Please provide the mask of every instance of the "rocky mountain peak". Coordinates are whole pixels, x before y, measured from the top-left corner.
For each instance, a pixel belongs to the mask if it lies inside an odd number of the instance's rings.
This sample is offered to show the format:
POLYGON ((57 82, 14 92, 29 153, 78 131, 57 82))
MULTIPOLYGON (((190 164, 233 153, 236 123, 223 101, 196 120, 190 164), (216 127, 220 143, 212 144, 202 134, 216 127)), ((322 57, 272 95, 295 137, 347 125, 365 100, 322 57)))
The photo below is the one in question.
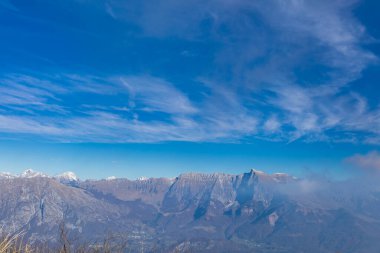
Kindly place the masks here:
MULTIPOLYGON (((73 172, 66 172, 54 177, 47 177, 37 171, 29 170, 17 176, 7 173, 0 173, 0 210, 0 226, 11 234, 27 226, 29 230, 26 237, 37 242, 50 242, 58 239, 58 224, 64 221, 70 233, 89 240, 102 238, 106 229, 129 235, 133 252, 139 252, 142 239, 146 246, 153 249, 159 241, 165 249, 159 252, 171 252, 175 244, 180 244, 186 240, 197 247, 193 252, 200 252, 208 246, 199 244, 199 238, 213 238, 209 245, 219 245, 223 243, 232 247, 224 249, 224 246, 208 252, 307 252, 330 253, 342 248, 342 252, 378 252, 379 244, 376 236, 380 233, 379 222, 380 218, 379 213, 380 193, 358 195, 353 197, 351 189, 347 189, 347 195, 331 195, 330 192, 342 192, 340 184, 335 186, 325 184, 327 194, 314 194, 302 195, 294 194, 298 189, 302 190, 304 186, 291 176, 283 173, 268 174, 255 170, 235 175, 219 173, 210 174, 194 173, 186 173, 179 176, 174 180, 166 178, 150 178, 146 180, 130 180, 121 178, 116 180, 80 180, 73 172), (373 248, 366 248, 366 243, 361 243, 354 247, 341 248, 351 244, 353 236, 367 242, 367 238, 374 242, 373 248), (307 251, 315 238, 326 238, 314 245, 317 251, 307 251), (264 246, 270 238, 272 244, 264 246), (368 219, 376 222, 367 223, 368 219), (234 237, 239 240, 229 240, 234 237)), ((153 250, 146 252, 158 252, 153 250)))

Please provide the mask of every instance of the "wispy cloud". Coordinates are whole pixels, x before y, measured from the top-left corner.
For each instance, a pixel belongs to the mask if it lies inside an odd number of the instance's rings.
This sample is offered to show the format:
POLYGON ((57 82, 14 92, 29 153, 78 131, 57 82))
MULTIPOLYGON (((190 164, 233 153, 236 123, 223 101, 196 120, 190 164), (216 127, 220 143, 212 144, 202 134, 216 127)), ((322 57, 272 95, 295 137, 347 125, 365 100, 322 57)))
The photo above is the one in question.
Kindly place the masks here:
POLYGON ((7 133, 37 134, 45 138, 63 141, 148 142, 175 140, 190 141, 214 141, 231 142, 240 141, 247 137, 251 137, 290 141, 300 138, 308 140, 351 141, 348 137, 356 132, 362 132, 362 141, 367 141, 363 138, 375 137, 379 135, 379 110, 371 110, 363 97, 355 93, 327 96, 312 92, 306 93, 305 88, 295 87, 287 90, 282 87, 261 99, 262 103, 280 109, 269 115, 265 115, 258 109, 256 104, 232 88, 209 81, 202 81, 209 92, 203 94, 203 98, 192 101, 189 96, 167 81, 149 76, 115 76, 103 78, 82 76, 79 83, 71 79, 66 80, 69 75, 64 75, 68 86, 64 90, 54 84, 61 81, 62 76, 43 81, 32 77, 2 78, 4 85, 0 88, 3 108, 1 112, 0 131, 7 133), (78 101, 73 101, 73 96, 78 101))
MULTIPOLYGON (((371 39, 364 26, 352 15, 352 8, 358 1, 320 1, 314 2, 298 0, 280 1, 208 1, 207 3, 200 1, 179 2, 170 0, 157 3, 153 1, 133 2, 126 4, 111 0, 107 4, 107 11, 112 10, 112 17, 125 22, 133 22, 141 27, 146 36, 162 37, 175 36, 184 40, 209 41, 216 41, 220 43, 220 49, 215 56, 215 73, 209 73, 202 78, 218 84, 216 89, 228 91, 230 97, 238 97, 238 106, 232 107, 237 112, 247 112, 242 114, 236 113, 235 118, 254 114, 257 121, 257 110, 263 113, 260 118, 262 131, 259 135, 274 134, 286 140, 294 140, 300 138, 340 141, 346 138, 345 134, 359 131, 377 133, 376 121, 377 109, 367 107, 365 98, 357 94, 343 90, 353 81, 360 78, 361 72, 369 65, 377 61, 377 57, 362 46, 371 39), (331 136, 325 132, 332 130, 340 132, 331 136), (256 102, 247 109, 245 105, 252 100, 256 102), (308 71, 313 74, 303 74, 296 71, 308 71), (274 119, 272 113, 278 115, 274 119), (212 80, 225 80, 221 82, 212 80)), ((220 105, 215 115, 222 114, 227 116, 222 121, 229 122, 231 114, 220 105)), ((244 131, 252 133, 253 125, 257 125, 250 122, 251 127, 244 131)))
MULTIPOLYGON (((118 71, 95 74, 93 72, 68 74, 62 70, 50 75, 35 74, 25 75, 8 74, 0 78, 0 112, 3 122, 1 131, 43 135, 47 138, 71 141, 144 142, 179 140, 190 141, 241 141, 247 138, 262 138, 271 140, 292 141, 300 139, 308 141, 350 141, 380 143, 380 106, 367 103, 366 95, 351 90, 353 81, 359 79, 364 69, 378 61, 377 57, 364 46, 371 38, 365 28, 353 14, 352 10, 358 1, 317 1, 285 0, 253 1, 243 0, 179 1, 167 0, 158 2, 152 0, 123 2, 115 0, 107 0, 95 4, 97 8, 103 6, 108 25, 110 19, 118 28, 133 29, 132 44, 137 44, 145 39, 156 42, 158 47, 169 43, 156 51, 176 51, 176 57, 191 56, 192 60, 207 61, 204 68, 196 69, 182 79, 172 77, 178 76, 176 68, 160 71, 156 64, 146 67, 150 71, 127 74, 118 71), (213 53, 204 58, 199 54, 191 54, 192 48, 200 45, 213 53), (180 46, 174 50, 173 41, 180 46), (13 129, 5 126, 13 122, 13 129), (140 73, 155 73, 148 76, 140 73)), ((173 55, 162 53, 170 60, 173 55)), ((152 56, 141 60, 154 60, 152 56)))
POLYGON ((66 135, 70 130, 69 128, 59 127, 58 124, 54 124, 48 121, 52 120, 48 118, 44 120, 44 119, 40 117, 36 118, 27 116, 0 115, 0 131, 3 133, 19 133, 45 136, 50 139, 53 136, 66 135))
POLYGON ((162 79, 147 76, 143 77, 130 77, 120 78, 120 82, 127 88, 129 96, 129 103, 135 108, 140 102, 143 106, 140 110, 153 111, 157 111, 176 114, 189 114, 196 112, 196 108, 194 108, 188 98, 173 85, 170 83, 162 79))
POLYGON ((57 104, 55 101, 59 99, 55 96, 58 94, 63 93, 67 91, 62 86, 51 83, 49 80, 43 79, 38 79, 31 76, 23 75, 9 75, 0 79, 0 106, 6 107, 15 110, 32 113, 36 110, 52 111, 64 113, 65 109, 57 104))
POLYGON ((90 76, 63 75, 52 78, 47 81, 40 81, 36 78, 25 76, 15 78, 11 76, 3 79, 4 87, 2 94, 3 98, 11 96, 4 105, 8 105, 6 112, 0 116, 0 132, 7 133, 38 135, 43 138, 58 141, 70 142, 75 141, 108 142, 141 142, 180 141, 235 141, 255 130, 256 121, 240 103, 237 97, 227 91, 218 91, 214 98, 209 97, 196 103, 191 102, 186 94, 167 81, 149 76, 114 76, 105 78, 90 76), (53 108, 65 108, 65 115, 59 110, 52 111, 48 116, 41 110, 48 107, 53 108), (19 110, 13 110, 10 105, 17 104, 23 108, 30 107, 24 116, 19 110), (58 89, 52 84, 64 80, 66 84, 66 89, 58 89), (79 102, 74 104, 72 100, 65 100, 76 96, 79 102), (31 108, 30 105, 39 105, 31 108), (224 107, 223 113, 220 108, 224 107))

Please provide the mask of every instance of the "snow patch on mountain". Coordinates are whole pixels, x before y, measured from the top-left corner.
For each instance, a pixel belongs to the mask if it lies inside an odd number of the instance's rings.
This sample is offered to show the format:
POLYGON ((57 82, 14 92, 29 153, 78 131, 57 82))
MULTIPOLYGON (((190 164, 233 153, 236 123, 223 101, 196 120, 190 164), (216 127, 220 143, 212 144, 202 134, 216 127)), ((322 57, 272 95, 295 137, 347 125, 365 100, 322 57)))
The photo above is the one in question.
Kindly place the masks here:
POLYGON ((26 170, 17 176, 16 177, 24 178, 28 178, 43 177, 48 177, 48 175, 44 174, 45 173, 35 171, 31 169, 28 169, 26 170))
POLYGON ((65 172, 54 177, 56 179, 57 179, 62 182, 62 181, 66 182, 79 181, 79 179, 76 175, 76 174, 70 171, 66 171, 68 172, 65 172))
POLYGON ((36 178, 40 177, 47 178, 51 178, 56 180, 60 182, 74 182, 79 181, 79 179, 75 174, 75 173, 69 171, 52 177, 48 175, 41 172, 35 171, 31 169, 28 169, 19 174, 14 174, 7 172, 0 172, 0 179, 5 179, 26 178, 36 178))
POLYGON ((253 173, 259 175, 266 175, 266 173, 262 171, 255 169, 251 169, 251 173, 253 173))
POLYGON ((275 212, 274 212, 268 216, 268 220, 270 225, 273 227, 275 226, 277 221, 279 217, 277 213, 275 212))
POLYGON ((0 172, 0 179, 10 179, 16 177, 14 175, 8 172, 0 172))

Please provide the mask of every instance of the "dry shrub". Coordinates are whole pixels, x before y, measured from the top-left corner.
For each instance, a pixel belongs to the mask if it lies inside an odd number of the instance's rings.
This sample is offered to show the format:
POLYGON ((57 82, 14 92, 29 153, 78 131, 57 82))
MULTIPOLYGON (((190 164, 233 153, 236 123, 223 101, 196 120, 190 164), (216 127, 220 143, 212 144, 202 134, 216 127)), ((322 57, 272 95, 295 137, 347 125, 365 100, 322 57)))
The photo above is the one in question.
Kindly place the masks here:
POLYGON ((21 233, 10 235, 0 236, 0 253, 122 253, 127 252, 127 246, 125 236, 108 235, 103 241, 99 242, 90 243, 72 244, 68 238, 68 233, 66 232, 64 224, 60 226, 60 245, 55 248, 51 246, 45 245, 39 246, 31 244, 23 239, 23 234, 21 233))

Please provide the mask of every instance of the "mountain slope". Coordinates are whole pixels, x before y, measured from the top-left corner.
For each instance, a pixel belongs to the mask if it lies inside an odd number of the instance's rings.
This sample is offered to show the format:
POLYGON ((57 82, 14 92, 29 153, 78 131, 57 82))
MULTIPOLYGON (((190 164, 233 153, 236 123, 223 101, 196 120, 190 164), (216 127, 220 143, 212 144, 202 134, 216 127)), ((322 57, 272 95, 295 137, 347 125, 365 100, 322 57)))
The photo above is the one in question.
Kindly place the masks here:
POLYGON ((380 194, 372 189, 352 191, 346 184, 321 181, 312 182, 295 178, 285 174, 276 174, 270 175, 253 170, 239 175, 187 173, 174 179, 154 178, 137 180, 115 179, 92 181, 81 181, 72 174, 68 173, 53 178, 30 171, 17 176, 6 174, 0 177, 0 226, 8 233, 24 230, 32 241, 49 242, 53 243, 58 240, 59 224, 64 223, 71 236, 81 238, 88 241, 100 240, 109 232, 123 235, 132 249, 136 251, 144 247, 145 251, 166 252, 279 252, 376 252, 380 245, 380 194))

